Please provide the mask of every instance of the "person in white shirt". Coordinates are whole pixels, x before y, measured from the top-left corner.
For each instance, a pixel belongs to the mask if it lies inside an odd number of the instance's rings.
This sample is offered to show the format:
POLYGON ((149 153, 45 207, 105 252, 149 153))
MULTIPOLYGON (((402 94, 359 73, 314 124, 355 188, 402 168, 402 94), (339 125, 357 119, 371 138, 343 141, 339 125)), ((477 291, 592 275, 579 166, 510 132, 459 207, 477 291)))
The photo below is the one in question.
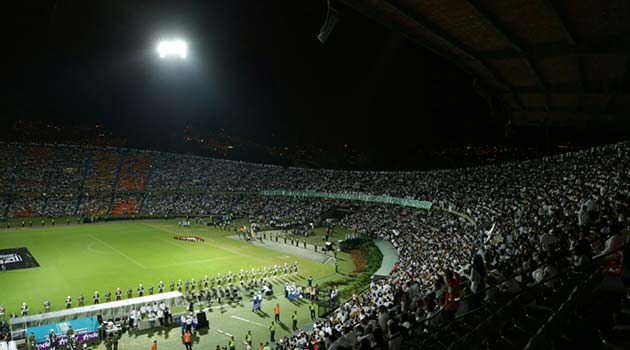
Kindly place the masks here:
POLYGON ((580 210, 576 212, 578 217, 578 225, 582 226, 587 224, 590 223, 590 217, 588 212, 588 208, 586 206, 582 206, 580 210))
POLYGON ((164 324, 164 313, 163 309, 159 308, 158 308, 157 312, 157 316, 159 324, 162 327, 164 324))
POLYGON ((187 317, 185 322, 186 326, 186 331, 191 332, 192 334, 192 330, 193 318, 192 313, 187 317))
POLYGON ((614 235, 607 239, 604 245, 604 249, 599 253, 592 257, 594 259, 610 254, 603 259, 607 260, 616 259, 623 257, 623 253, 620 249, 617 253, 608 254, 621 248, 627 242, 628 238, 626 233, 622 230, 618 230, 614 235))
POLYGON ((548 251, 549 251, 549 247, 553 244, 558 242, 559 240, 554 234, 553 229, 551 229, 540 237, 540 243, 542 247, 543 250, 548 251))
POLYGON ((470 281, 471 279, 471 292, 476 293, 485 287, 486 271, 485 265, 482 256, 478 253, 474 258, 471 268, 470 281))

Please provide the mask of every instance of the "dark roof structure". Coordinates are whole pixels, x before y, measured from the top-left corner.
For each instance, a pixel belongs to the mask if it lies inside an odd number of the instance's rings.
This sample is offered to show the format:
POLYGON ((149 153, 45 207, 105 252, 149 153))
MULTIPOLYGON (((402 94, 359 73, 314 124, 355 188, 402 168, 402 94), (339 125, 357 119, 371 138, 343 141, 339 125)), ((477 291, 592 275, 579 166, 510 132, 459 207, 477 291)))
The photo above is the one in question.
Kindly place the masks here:
POLYGON ((630 1, 626 0, 340 0, 350 7, 396 31, 401 32, 415 42, 448 59, 476 78, 475 90, 488 100, 493 117, 520 125, 587 126, 616 126, 630 118, 630 1))

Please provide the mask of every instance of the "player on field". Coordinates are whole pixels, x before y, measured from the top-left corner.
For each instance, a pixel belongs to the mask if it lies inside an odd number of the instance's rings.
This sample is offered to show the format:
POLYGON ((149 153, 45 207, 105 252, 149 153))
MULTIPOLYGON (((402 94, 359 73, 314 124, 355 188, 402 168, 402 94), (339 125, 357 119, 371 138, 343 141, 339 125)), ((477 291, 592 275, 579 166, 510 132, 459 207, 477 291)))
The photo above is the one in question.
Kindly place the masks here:
POLYGON ((67 296, 65 300, 66 308, 66 309, 70 309, 72 306, 72 300, 71 296, 67 296))

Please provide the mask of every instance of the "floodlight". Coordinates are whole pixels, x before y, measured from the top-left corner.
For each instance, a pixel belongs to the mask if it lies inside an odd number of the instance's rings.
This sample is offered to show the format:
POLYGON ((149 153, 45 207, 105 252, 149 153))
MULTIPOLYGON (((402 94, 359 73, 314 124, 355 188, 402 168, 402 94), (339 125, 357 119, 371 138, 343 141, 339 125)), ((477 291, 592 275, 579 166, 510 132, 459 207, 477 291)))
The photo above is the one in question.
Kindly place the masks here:
POLYGON ((174 40, 163 40, 158 43, 157 47, 157 51, 160 58, 173 57, 178 57, 184 60, 187 56, 188 46, 186 42, 180 39, 174 40))

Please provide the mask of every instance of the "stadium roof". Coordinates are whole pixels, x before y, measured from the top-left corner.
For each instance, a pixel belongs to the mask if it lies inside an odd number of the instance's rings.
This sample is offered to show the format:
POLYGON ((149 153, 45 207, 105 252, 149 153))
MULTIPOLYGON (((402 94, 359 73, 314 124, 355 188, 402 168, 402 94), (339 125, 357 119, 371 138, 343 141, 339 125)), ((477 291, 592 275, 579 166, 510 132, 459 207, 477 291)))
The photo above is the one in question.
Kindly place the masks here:
POLYGON ((498 119, 511 120, 518 125, 558 125, 573 126, 602 125, 615 126, 627 119, 630 109, 630 2, 626 0, 340 0, 345 4, 392 29, 403 33, 415 42, 450 60, 476 78, 475 90, 489 101, 493 116, 498 119))

